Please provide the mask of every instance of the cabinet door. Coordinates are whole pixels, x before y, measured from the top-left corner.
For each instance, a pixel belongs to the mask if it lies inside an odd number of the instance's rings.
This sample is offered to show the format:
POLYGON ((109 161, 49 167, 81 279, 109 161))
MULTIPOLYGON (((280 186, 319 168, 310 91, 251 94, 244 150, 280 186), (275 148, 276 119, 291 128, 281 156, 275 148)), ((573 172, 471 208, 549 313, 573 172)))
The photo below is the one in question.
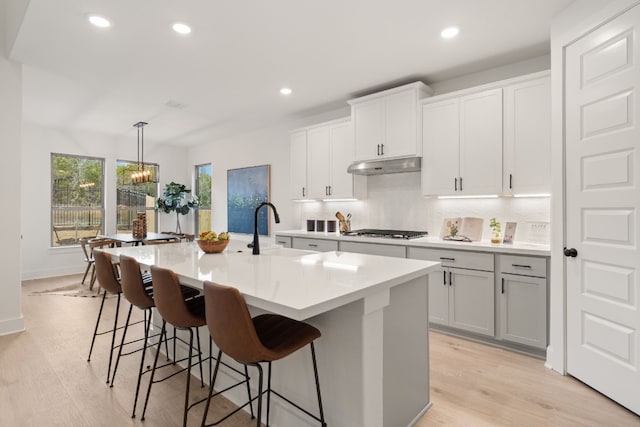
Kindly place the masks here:
POLYGON ((414 156, 418 154, 417 125, 417 95, 414 89, 410 91, 402 92, 385 97, 385 136, 381 150, 381 156, 385 158, 408 156, 414 156))
POLYGON ((285 248, 291 248, 292 246, 292 238, 288 236, 284 236, 276 235, 275 238, 275 243, 284 247, 285 248))
POLYGON ((290 169, 291 173, 290 180, 290 194, 293 199, 304 199, 308 197, 307 184, 307 135, 306 131, 300 131, 292 134, 290 138, 290 169))
POLYGON ((502 155, 503 151, 502 106, 502 89, 496 89, 467 96, 460 98, 460 182, 461 194, 467 195, 486 194, 502 194, 502 155))
POLYGON ((406 258, 406 247, 393 245, 369 243, 356 242, 340 241, 339 248, 340 246, 340 251, 376 255, 403 258, 406 258))
POLYGON ((315 239, 311 238, 302 238, 294 237, 292 240, 292 248, 297 249, 302 249, 315 251, 319 252, 338 251, 338 241, 336 240, 315 239))
POLYGON ((354 156, 354 145, 353 128, 350 122, 333 125, 330 130, 330 181, 329 198, 350 198, 354 197, 354 175, 347 172, 348 166, 353 162, 354 156))
POLYGON ((449 322, 449 297, 448 274, 448 269, 439 268, 429 273, 429 290, 428 294, 429 318, 429 322, 447 326, 449 322))
POLYGON ((546 348, 547 344, 547 280, 543 278, 530 277, 507 274, 501 274, 501 282, 498 286, 500 306, 499 335, 500 339, 531 346, 542 349, 546 348))
POLYGON ((495 335, 495 302, 494 292, 495 286, 494 273, 471 270, 451 269, 452 275, 449 285, 449 326, 492 337, 495 335))
POLYGON ((378 159, 379 155, 379 146, 383 144, 384 136, 384 99, 373 99, 375 100, 366 101, 352 106, 352 118, 354 126, 355 142, 355 161, 378 159))
POLYGON ((422 190, 424 195, 445 195, 456 194, 457 185, 459 155, 459 109, 458 98, 422 105, 422 138, 423 142, 422 175, 422 190))
POLYGON ((505 194, 533 194, 550 193, 551 183, 550 157, 551 149, 550 121, 551 123, 550 77, 545 77, 504 88, 504 179, 503 188, 505 194))
POLYGON ((323 126, 323 127, 311 129, 307 132, 307 150, 308 180, 308 190, 309 198, 324 198, 328 196, 329 192, 330 178, 329 176, 330 168, 329 164, 330 160, 330 126, 323 126))

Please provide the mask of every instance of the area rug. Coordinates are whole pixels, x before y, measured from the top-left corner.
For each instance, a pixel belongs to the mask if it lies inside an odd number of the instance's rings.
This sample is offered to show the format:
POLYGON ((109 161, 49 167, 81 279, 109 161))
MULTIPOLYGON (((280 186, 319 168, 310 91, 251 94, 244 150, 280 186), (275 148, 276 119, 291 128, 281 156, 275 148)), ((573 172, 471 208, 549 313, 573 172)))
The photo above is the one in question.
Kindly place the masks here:
MULTIPOLYGON (((80 283, 74 283, 72 284, 63 286, 55 288, 36 291, 29 293, 29 296, 56 295, 75 297, 87 297, 94 298, 100 296, 102 296, 102 292, 98 295, 98 288, 95 284, 93 290, 89 290, 89 285, 83 285, 80 283)), ((109 297, 110 295, 106 296, 109 297)))

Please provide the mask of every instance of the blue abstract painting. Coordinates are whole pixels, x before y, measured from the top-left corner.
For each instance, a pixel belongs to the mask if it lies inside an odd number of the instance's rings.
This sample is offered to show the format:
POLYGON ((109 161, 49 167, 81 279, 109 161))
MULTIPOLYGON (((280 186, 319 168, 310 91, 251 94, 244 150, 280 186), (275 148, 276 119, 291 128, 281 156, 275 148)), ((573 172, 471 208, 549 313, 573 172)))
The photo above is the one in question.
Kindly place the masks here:
MULTIPOLYGON (((270 182, 270 165, 257 166, 235 169, 228 169, 227 174, 227 204, 228 232, 253 234, 255 209, 260 203, 269 201, 270 182)), ((265 207, 259 211, 258 220, 258 231, 260 235, 269 235, 269 215, 270 210, 265 207)))

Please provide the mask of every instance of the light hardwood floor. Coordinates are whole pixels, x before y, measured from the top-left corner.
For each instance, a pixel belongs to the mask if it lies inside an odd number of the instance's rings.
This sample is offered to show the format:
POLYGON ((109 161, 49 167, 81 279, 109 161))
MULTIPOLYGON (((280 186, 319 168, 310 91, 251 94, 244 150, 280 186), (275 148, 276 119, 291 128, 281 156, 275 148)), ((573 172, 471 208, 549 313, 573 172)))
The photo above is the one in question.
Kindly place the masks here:
MULTIPOLYGON (((114 388, 105 385, 109 338, 98 338, 91 363, 86 362, 92 331, 100 302, 100 298, 77 298, 54 295, 30 295, 33 291, 55 288, 79 281, 78 275, 58 278, 24 281, 23 286, 23 311, 27 328, 26 332, 0 337, 0 426, 176 426, 181 424, 184 383, 184 375, 178 375, 169 381, 154 385, 146 419, 140 422, 141 402, 137 419, 130 418, 137 371, 137 356, 123 357, 114 388)), ((431 395, 433 406, 418 423, 418 427, 438 426, 640 426, 640 418, 572 378, 562 376, 545 368, 540 360, 503 350, 432 332, 430 336, 431 395)), ((224 426, 243 427, 256 425, 247 414, 233 416, 224 426)), ((201 404, 190 412, 190 426, 199 425, 203 409, 201 404)), ((225 412, 231 405, 227 402, 218 401, 210 417, 225 412)), ((199 381, 193 380, 193 398, 205 396, 206 389, 200 389, 199 381)), ((105 307, 106 318, 112 318, 114 298, 105 307)))

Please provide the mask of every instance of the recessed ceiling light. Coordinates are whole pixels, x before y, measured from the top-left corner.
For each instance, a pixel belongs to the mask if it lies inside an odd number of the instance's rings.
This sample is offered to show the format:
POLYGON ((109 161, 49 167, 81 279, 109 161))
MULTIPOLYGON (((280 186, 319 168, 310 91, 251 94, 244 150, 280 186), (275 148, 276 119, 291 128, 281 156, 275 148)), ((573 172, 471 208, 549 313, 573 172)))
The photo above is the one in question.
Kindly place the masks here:
POLYGON ((442 38, 447 39, 453 38, 458 35, 459 31, 459 27, 451 26, 453 27, 448 27, 443 30, 442 30, 441 34, 440 34, 442 38))
POLYGON ((292 93, 292 89, 285 87, 284 87, 280 89, 280 94, 284 95, 286 96, 291 94, 292 93))
POLYGON ((187 25, 183 23, 175 23, 172 28, 176 33, 183 34, 190 34, 191 32, 191 28, 187 25))
POLYGON ((101 16, 97 15, 90 15, 88 18, 89 22, 98 27, 102 28, 106 28, 111 26, 111 22, 107 19, 101 16))

